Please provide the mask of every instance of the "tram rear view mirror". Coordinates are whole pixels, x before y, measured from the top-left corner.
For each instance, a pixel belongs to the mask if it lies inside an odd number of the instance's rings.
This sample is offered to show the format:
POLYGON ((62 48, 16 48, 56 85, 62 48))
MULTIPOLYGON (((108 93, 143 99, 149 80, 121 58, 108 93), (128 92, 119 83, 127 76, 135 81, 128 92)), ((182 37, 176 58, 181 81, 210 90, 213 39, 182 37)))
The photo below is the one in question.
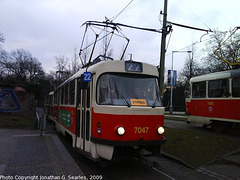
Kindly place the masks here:
POLYGON ((84 75, 83 73, 80 77, 79 81, 78 79, 79 88, 82 89, 87 89, 89 86, 89 82, 84 81, 84 75))

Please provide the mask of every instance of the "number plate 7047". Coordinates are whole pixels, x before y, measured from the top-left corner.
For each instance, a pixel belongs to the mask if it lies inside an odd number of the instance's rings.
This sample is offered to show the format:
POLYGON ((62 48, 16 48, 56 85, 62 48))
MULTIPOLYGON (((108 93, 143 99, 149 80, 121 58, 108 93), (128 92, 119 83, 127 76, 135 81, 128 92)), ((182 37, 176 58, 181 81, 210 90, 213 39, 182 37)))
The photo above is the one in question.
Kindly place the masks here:
POLYGON ((135 133, 135 134, 138 133, 139 134, 144 133, 148 133, 149 127, 134 127, 135 133))

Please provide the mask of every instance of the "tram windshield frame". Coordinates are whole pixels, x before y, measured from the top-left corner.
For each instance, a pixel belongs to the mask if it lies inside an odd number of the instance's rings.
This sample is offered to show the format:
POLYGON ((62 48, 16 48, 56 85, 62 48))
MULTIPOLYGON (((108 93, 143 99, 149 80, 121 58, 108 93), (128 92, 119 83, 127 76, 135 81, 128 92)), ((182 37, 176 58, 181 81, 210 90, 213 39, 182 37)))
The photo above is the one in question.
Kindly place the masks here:
POLYGON ((157 107, 162 107, 163 105, 159 93, 158 82, 156 77, 147 75, 132 74, 122 73, 105 73, 98 78, 97 85, 97 96, 96 100, 98 105, 103 105, 124 106, 128 106, 128 107, 132 106, 157 107))

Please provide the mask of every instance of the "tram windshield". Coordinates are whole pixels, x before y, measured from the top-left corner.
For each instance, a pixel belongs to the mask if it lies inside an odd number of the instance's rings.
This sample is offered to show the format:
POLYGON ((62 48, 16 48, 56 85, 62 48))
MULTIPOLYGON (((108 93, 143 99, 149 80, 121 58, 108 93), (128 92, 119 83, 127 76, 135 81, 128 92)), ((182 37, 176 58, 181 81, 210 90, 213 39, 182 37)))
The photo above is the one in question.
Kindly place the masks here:
POLYGON ((162 106, 162 103, 159 94, 157 78, 150 76, 143 75, 127 74, 121 74, 110 73, 104 74, 99 78, 97 85, 97 103, 101 105, 108 105, 133 106, 144 106, 157 107, 162 106))

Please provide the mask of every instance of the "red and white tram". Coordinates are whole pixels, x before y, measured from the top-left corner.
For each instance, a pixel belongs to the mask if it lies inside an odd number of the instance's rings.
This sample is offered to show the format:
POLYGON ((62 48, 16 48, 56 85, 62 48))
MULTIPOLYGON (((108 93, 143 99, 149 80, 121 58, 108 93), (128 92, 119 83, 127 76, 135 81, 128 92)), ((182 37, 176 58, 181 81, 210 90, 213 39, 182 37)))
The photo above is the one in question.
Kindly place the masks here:
POLYGON ((190 97, 186 99, 186 111, 188 115, 188 123, 196 122, 205 125, 210 125, 214 128, 219 129, 217 128, 226 126, 231 127, 234 125, 240 125, 240 113, 239 109, 240 101, 240 69, 232 70, 214 73, 209 74, 191 78, 190 83, 190 97))
POLYGON ((72 137, 72 146, 77 148, 85 154, 94 159, 104 158, 102 159, 112 160, 121 155, 126 156, 130 153, 134 153, 138 150, 143 148, 155 153, 160 153, 161 144, 166 140, 163 136, 164 130, 163 126, 164 116, 164 109, 159 95, 158 80, 158 72, 157 68, 149 64, 132 61, 114 61, 110 60, 96 63, 82 69, 63 83, 55 90, 49 94, 50 102, 46 109, 47 110, 48 118, 55 122, 57 129, 66 135, 66 133, 72 137))

